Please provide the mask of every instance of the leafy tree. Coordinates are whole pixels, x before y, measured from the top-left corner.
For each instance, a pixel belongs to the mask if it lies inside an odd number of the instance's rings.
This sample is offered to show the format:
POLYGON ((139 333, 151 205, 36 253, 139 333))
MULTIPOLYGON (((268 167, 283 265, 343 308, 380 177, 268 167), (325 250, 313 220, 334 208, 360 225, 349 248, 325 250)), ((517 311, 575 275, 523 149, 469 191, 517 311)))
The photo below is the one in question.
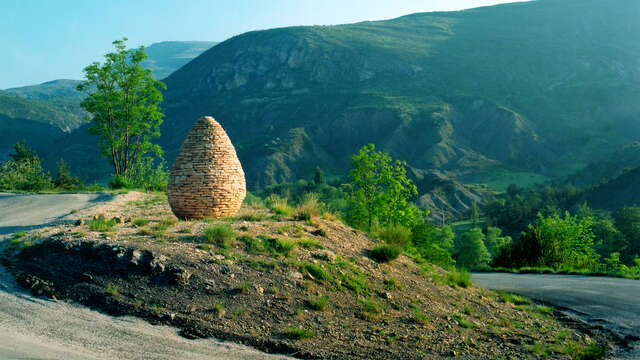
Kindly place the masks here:
POLYGON ((640 207, 625 207, 616 212, 614 216, 616 228, 622 233, 628 246, 628 247, 624 254, 623 262, 630 264, 635 257, 640 257, 640 207))
POLYGON ((491 256, 484 244, 484 237, 485 237, 480 228, 473 228, 469 232, 463 233, 459 241, 456 251, 457 254, 456 259, 458 265, 467 269, 471 269, 487 265, 491 259, 491 256))
POLYGON ((9 191, 40 191, 52 188, 51 178, 48 172, 42 168, 41 160, 33 150, 27 146, 26 142, 22 141, 14 144, 14 153, 8 154, 12 160, 4 162, 0 167, 0 190, 9 191))
POLYGON ((446 226, 439 228, 430 223, 425 221, 418 224, 412 229, 412 245, 421 256, 435 264, 448 268, 455 266, 455 261, 452 257, 452 253, 454 246, 454 234, 450 226, 446 226))
POLYGON ((499 255, 502 249, 511 245, 512 240, 510 236, 501 237, 502 230, 498 228, 494 227, 488 227, 487 230, 485 245, 490 254, 492 259, 499 255))
POLYGON ((88 96, 80 105, 92 115, 89 133, 97 136, 102 156, 108 157, 114 168, 116 177, 122 176, 129 177, 133 167, 147 165, 143 159, 150 154, 160 156, 162 152, 158 145, 152 144, 151 140, 160 136, 159 127, 162 123, 163 115, 159 107, 162 100, 161 90, 166 89, 163 83, 154 79, 150 70, 143 68, 140 64, 147 58, 144 47, 133 50, 126 49, 126 39, 113 41, 116 51, 105 55, 104 63, 95 62, 83 69, 86 79, 76 89, 86 92, 88 96))
POLYGON ((352 157, 350 174, 351 192, 349 200, 350 204, 349 216, 351 223, 357 226, 371 229, 375 222, 383 226, 389 224, 400 224, 411 227, 419 215, 419 210, 409 203, 409 199, 417 194, 417 189, 410 179, 406 178, 406 163, 397 160, 393 161, 389 155, 383 152, 376 151, 373 144, 368 144, 352 157))
POLYGON ((18 162, 25 160, 39 159, 35 151, 28 146, 25 140, 14 143, 14 153, 8 154, 13 161, 18 162))

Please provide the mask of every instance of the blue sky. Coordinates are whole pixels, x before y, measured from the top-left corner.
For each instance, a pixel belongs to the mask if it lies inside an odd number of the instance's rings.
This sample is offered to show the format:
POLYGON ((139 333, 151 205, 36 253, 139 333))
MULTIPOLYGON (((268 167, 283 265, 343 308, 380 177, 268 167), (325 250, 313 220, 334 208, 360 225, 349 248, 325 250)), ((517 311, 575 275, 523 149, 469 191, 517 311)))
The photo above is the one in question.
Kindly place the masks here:
POLYGON ((295 25, 328 25, 370 20, 388 19, 415 12, 456 10, 508 2, 499 0, 105 0, 0 0, 0 42, 3 52, 0 58, 0 89, 35 84, 60 78, 81 79, 83 67, 94 61, 100 61, 105 53, 112 49, 111 41, 127 36, 131 46, 148 45, 155 42, 170 40, 193 40, 222 41, 232 36, 248 31, 295 25))

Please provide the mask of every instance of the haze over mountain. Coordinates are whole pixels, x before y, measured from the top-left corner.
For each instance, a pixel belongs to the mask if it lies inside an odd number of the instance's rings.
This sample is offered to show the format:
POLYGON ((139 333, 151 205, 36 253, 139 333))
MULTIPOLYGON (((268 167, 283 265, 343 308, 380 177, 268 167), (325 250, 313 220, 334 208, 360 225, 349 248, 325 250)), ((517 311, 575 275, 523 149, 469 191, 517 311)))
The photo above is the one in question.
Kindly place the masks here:
POLYGON ((510 4, 455 12, 414 14, 391 20, 335 26, 294 27, 247 33, 230 39, 210 49, 168 77, 164 106, 167 115, 161 141, 171 161, 189 127, 200 115, 209 114, 221 122, 236 145, 252 190, 273 183, 309 176, 316 165, 338 173, 347 168, 350 154, 369 141, 419 170, 437 169, 450 176, 468 175, 502 167, 554 176, 569 173, 629 142, 640 140, 640 77, 639 2, 631 0, 611 1, 550 0, 510 4))

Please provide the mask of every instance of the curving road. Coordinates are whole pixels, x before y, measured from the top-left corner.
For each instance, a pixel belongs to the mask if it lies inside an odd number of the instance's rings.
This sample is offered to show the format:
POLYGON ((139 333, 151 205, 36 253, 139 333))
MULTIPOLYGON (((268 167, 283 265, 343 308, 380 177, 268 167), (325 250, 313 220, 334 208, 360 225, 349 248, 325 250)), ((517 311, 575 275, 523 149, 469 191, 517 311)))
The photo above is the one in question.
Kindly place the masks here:
MULTIPOLYGON (((111 317, 75 304, 33 297, 18 288, 10 274, 0 265, 0 359, 121 359, 287 359, 283 356, 266 354, 245 346, 210 339, 188 340, 179 336, 176 329, 168 326, 153 326, 142 320, 130 317, 111 317)), ((58 194, 32 195, 0 194, 0 251, 12 232, 34 229, 67 221, 64 217, 70 214, 72 210, 88 208, 113 199, 111 194, 58 194)))
POLYGON ((561 311, 574 318, 580 319, 590 324, 599 324, 610 330, 617 336, 627 342, 633 349, 622 349, 617 353, 617 358, 624 359, 640 359, 640 281, 607 277, 564 275, 526 274, 491 273, 473 273, 472 278, 474 283, 490 289, 507 291, 515 293, 552 305, 561 311))

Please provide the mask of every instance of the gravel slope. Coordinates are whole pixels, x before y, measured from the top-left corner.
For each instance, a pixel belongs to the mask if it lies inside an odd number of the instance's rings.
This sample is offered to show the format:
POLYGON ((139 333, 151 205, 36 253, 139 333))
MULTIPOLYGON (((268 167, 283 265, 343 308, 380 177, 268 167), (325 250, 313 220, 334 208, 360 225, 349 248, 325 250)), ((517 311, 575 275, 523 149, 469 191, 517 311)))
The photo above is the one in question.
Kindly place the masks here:
MULTIPOLYGON (((208 339, 188 340, 178 336, 176 329, 165 326, 153 326, 141 320, 129 317, 114 318, 74 304, 33 297, 17 288, 11 275, 0 265, 0 359, 9 359, 186 359, 283 359, 287 357, 266 354, 245 346, 208 339)), ((65 217, 74 209, 82 209, 103 204, 114 196, 102 194, 74 194, 30 195, 0 194, 0 248, 12 232, 30 229, 65 221, 65 217)))

